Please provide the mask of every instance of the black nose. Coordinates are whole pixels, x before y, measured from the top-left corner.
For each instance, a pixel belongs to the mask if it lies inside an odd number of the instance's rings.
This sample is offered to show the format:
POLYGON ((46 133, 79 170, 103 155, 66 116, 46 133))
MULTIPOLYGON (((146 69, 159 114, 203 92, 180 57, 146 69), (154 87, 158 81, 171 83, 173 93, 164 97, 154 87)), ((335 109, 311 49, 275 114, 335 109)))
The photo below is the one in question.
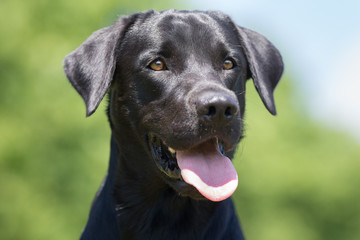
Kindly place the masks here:
POLYGON ((216 125, 223 125, 228 123, 232 121, 239 112, 239 108, 237 100, 232 96, 228 94, 221 94, 214 92, 207 92, 200 95, 197 100, 197 105, 196 105, 199 117, 208 121, 216 125))

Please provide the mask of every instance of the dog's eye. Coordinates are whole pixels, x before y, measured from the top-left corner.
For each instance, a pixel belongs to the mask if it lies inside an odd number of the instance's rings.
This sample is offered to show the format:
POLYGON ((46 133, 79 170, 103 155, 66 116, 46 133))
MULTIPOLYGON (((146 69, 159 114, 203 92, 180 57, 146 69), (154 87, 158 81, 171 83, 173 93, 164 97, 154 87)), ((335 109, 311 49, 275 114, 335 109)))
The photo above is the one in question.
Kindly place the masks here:
POLYGON ((223 69, 228 70, 232 69, 234 66, 235 65, 233 61, 229 59, 226 59, 223 64, 223 69))
POLYGON ((163 60, 158 59, 154 60, 153 62, 151 62, 149 66, 150 68, 151 69, 155 71, 157 71, 166 70, 166 66, 164 62, 162 61, 163 60))

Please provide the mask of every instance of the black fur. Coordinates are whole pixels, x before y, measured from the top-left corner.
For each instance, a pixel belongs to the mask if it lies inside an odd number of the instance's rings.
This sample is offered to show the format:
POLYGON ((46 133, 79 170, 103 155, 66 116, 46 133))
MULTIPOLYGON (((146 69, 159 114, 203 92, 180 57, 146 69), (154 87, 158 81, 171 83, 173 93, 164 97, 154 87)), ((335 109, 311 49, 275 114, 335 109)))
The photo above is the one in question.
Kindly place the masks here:
POLYGON ((283 64, 279 52, 269 41, 259 34, 247 29, 235 25, 229 17, 219 12, 194 12, 169 10, 162 12, 148 11, 121 18, 113 25, 95 32, 78 48, 66 57, 64 64, 65 71, 69 80, 85 101, 88 116, 94 112, 106 93, 109 92, 109 102, 108 113, 112 131, 110 166, 106 177, 93 203, 88 222, 80 239, 207 239, 243 239, 243 235, 238 223, 231 198, 218 202, 212 202, 204 198, 195 188, 176 178, 170 177, 162 172, 154 159, 151 149, 151 136, 155 135, 168 145, 177 150, 189 149, 201 142, 216 138, 222 141, 226 155, 231 157, 242 135, 242 123, 245 106, 245 83, 248 78, 252 78, 259 95, 270 113, 276 114, 273 92, 283 72, 283 64), (150 67, 153 60, 161 60, 165 65, 163 71, 155 71, 150 67), (230 60, 234 65, 229 69, 224 69, 223 64, 225 60, 230 60))

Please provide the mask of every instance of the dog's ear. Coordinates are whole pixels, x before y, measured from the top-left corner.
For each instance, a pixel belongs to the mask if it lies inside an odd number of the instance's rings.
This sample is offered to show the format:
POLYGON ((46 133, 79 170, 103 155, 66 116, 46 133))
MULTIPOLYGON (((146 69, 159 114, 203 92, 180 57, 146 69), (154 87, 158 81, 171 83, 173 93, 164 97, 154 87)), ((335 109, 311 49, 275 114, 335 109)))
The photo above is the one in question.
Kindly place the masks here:
POLYGON ((64 69, 67 77, 70 81, 72 85, 82 97, 86 105, 86 116, 89 116, 94 113, 107 91, 112 82, 116 66, 117 54, 118 54, 116 50, 125 31, 135 17, 134 15, 127 17, 122 17, 110 27, 103 28, 95 32, 83 43, 75 50, 67 56, 64 61, 64 69))
POLYGON ((259 94, 264 104, 268 110, 271 114, 276 115, 276 109, 274 101, 273 92, 282 75, 284 67, 283 63, 282 58, 279 52, 270 41, 260 34, 245 28, 237 27, 240 37, 241 41, 249 66, 250 74, 248 77, 253 79, 255 87, 259 94))

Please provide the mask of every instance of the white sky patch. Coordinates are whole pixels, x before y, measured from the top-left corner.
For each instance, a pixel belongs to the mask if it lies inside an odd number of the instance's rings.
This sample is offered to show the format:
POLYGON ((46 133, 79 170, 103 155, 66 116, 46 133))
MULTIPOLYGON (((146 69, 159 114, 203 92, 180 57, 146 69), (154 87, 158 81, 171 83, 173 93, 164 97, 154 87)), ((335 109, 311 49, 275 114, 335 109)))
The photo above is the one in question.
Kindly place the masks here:
POLYGON ((323 85, 321 90, 322 94, 318 95, 311 110, 314 115, 318 118, 320 118, 332 126, 349 131, 349 132, 360 140, 360 35, 356 40, 344 47, 344 52, 334 59, 333 65, 329 69, 328 74, 323 77, 328 78, 328 83, 323 85))

